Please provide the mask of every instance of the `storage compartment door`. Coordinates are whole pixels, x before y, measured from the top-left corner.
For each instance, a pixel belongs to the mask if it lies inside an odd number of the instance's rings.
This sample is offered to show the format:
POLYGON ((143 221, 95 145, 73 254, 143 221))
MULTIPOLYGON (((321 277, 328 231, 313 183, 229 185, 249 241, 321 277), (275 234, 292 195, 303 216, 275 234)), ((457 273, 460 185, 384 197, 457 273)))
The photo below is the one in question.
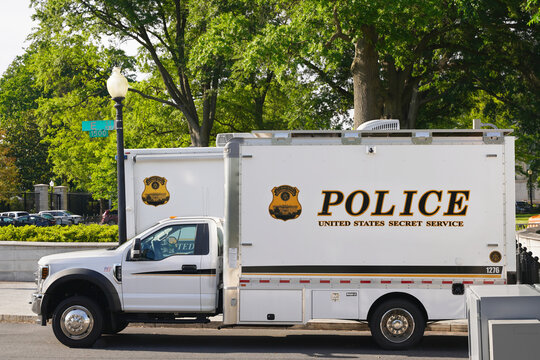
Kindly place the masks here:
POLYGON ((319 291, 313 291, 312 296, 313 301, 312 308, 313 319, 359 319, 359 295, 357 290, 346 291, 332 290, 321 290, 319 291))
POLYGON ((240 322, 303 322, 303 294, 302 290, 240 290, 240 322))

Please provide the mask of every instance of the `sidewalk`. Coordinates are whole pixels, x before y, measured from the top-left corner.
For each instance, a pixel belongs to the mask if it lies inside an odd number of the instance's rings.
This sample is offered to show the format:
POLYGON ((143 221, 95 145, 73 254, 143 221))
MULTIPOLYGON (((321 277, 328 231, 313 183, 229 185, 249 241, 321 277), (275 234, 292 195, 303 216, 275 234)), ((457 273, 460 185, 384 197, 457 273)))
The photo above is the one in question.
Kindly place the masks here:
POLYGON ((12 322, 35 323, 37 317, 31 310, 31 306, 29 303, 31 299, 31 294, 35 291, 36 287, 35 283, 31 282, 0 282, 0 322, 12 322))
MULTIPOLYGON (((32 282, 0 282, 0 322, 35 323, 38 317, 32 312, 30 303, 31 295, 35 290, 37 286, 32 282)), ((296 329, 331 330, 346 330, 369 331, 367 323, 363 322, 343 320, 317 320, 308 322, 306 325, 296 325, 291 328, 296 329)), ((463 335, 467 333, 467 320, 453 320, 451 321, 443 321, 428 324, 426 331, 437 333, 455 333, 459 335, 463 335)), ((182 325, 182 327, 212 328, 216 328, 221 324, 222 316, 217 316, 212 318, 210 324, 202 324, 182 325)), ((143 326, 178 326, 176 325, 146 324, 143 326)))

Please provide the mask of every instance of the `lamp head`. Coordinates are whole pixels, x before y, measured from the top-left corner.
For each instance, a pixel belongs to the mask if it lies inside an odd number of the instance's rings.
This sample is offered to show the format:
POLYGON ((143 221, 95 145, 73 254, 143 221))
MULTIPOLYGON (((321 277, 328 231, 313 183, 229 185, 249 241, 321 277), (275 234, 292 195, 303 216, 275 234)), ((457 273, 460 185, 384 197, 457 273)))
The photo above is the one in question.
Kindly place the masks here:
POLYGON ((112 71, 112 75, 110 77, 107 81, 107 89, 110 95, 113 99, 118 98, 125 98, 127 94, 128 90, 128 82, 126 78, 121 74, 121 67, 114 67, 112 71))

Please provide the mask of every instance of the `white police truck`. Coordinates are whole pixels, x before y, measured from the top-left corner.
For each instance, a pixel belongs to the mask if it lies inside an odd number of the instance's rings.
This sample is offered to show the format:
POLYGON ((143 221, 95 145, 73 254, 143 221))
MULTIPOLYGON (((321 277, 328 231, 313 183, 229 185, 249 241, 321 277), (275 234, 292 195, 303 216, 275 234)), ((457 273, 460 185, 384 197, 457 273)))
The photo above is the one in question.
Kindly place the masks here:
MULTIPOLYGON (((46 256, 39 261, 38 290, 33 297, 33 308, 45 326, 49 319, 56 337, 66 345, 74 347, 90 346, 103 334, 116 334, 131 322, 174 323, 205 322, 213 315, 223 313, 223 326, 304 324, 313 319, 348 319, 368 322, 374 339, 383 348, 398 349, 413 346, 422 337, 427 321, 466 318, 464 288, 470 285, 507 284, 515 281, 516 261, 514 206, 514 139, 507 130, 456 130, 298 131, 254 132, 252 138, 233 138, 224 149, 224 217, 199 216, 168 218, 113 249, 46 256)), ((156 161, 152 176, 167 178, 167 192, 157 179, 145 201, 154 208, 175 201, 183 189, 170 185, 175 174, 163 175, 168 169, 156 161)), ((166 215, 176 215, 173 206, 166 215)))

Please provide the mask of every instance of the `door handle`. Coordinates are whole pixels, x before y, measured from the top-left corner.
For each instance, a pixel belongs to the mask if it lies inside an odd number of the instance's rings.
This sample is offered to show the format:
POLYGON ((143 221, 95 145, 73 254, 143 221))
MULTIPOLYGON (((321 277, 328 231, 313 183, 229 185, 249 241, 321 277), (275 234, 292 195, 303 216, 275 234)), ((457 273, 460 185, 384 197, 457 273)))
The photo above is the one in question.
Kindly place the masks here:
POLYGON ((197 266, 195 265, 191 265, 192 264, 188 265, 182 265, 182 272, 187 273, 197 273, 197 266))

